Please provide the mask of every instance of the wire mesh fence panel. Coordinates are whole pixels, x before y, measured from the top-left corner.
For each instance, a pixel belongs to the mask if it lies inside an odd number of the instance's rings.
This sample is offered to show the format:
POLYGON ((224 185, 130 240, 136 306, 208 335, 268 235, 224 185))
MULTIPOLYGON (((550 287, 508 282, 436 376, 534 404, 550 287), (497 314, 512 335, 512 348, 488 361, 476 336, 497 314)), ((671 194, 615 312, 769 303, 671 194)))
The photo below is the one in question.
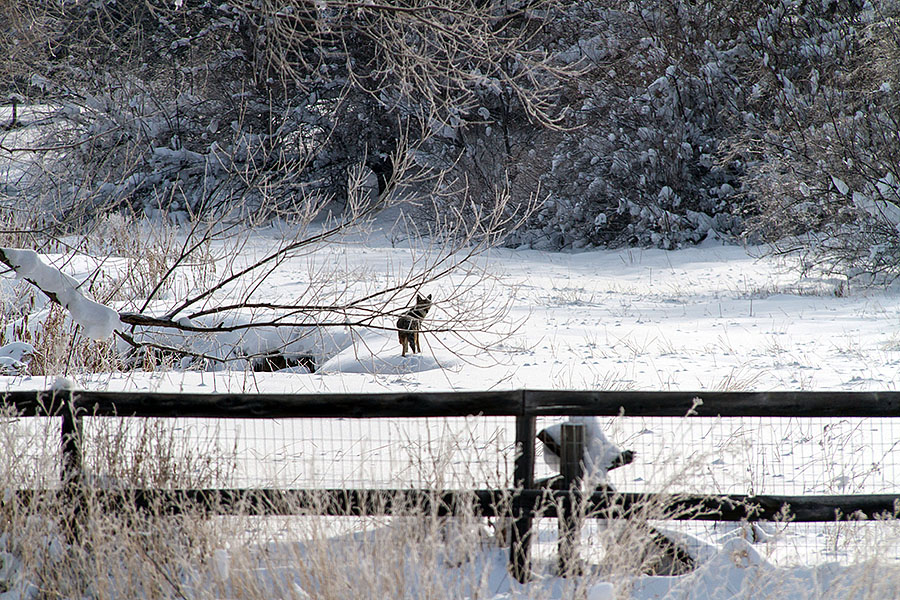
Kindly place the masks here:
MULTIPOLYGON (((725 418, 618 417, 599 419, 603 432, 613 445, 635 452, 634 462, 609 472, 609 482, 620 492, 711 495, 722 494, 802 496, 900 494, 900 420, 888 418, 779 418, 757 417, 725 418)), ((604 568, 641 569, 653 564, 647 549, 653 549, 653 535, 660 534, 686 549, 693 556, 704 561, 731 547, 734 560, 786 568, 801 565, 862 564, 873 559, 900 561, 900 524, 887 513, 886 518, 857 521, 838 520, 839 512, 832 513, 833 522, 809 523, 772 522, 670 521, 662 507, 649 502, 627 520, 585 519, 582 526, 581 558, 604 568)), ((536 469, 538 478, 555 473, 542 459, 548 448, 538 443, 536 469)), ((535 550, 538 556, 555 553, 554 544, 547 542, 535 550)), ((567 418, 539 418, 537 431, 567 418)))
POLYGON ((233 480, 238 468, 233 439, 229 439, 226 424, 218 420, 181 418, 145 418, 83 417, 82 422, 82 458, 85 482, 91 486, 101 488, 133 487, 153 489, 204 488, 227 487, 233 480))
MULTIPOLYGON (((422 487, 432 489, 510 488, 515 422, 513 417, 389 418, 377 419, 149 419, 93 417, 84 419, 84 458, 87 474, 105 485, 117 480, 144 487, 210 487, 357 488, 422 487)), ((879 494, 900 492, 897 451, 900 443, 900 420, 881 418, 854 419, 617 417, 600 419, 607 438, 619 448, 634 451, 635 461, 610 473, 609 480, 619 491, 707 494, 879 494)), ((42 471, 58 477, 58 432, 49 419, 31 418, 5 424, 8 469, 17 468, 31 478, 42 471)), ((545 446, 538 442, 535 469, 536 479, 557 474, 544 458, 545 446)), ((539 418, 538 431, 566 418, 539 418)))
POLYGON ((273 419, 127 419, 97 417, 85 419, 85 465, 100 478, 129 481, 136 485, 158 487, 265 487, 305 489, 316 488, 409 488, 444 489, 505 488, 510 486, 514 447, 514 417, 479 417, 348 419, 317 418, 273 419))
POLYGON ((0 413, 0 480, 8 489, 43 488, 55 488, 60 485, 61 477, 60 444, 60 419, 49 417, 22 417, 9 413, 0 413))
MULTIPOLYGON (((610 473, 610 479, 619 491, 709 494, 757 494, 803 495, 900 493, 900 419, 878 418, 780 418, 754 417, 727 418, 619 417, 601 419, 606 436, 621 449, 632 450, 635 454, 634 462, 610 473)), ((537 467, 539 476, 553 473, 541 458, 545 450, 539 443, 537 467)), ((540 418, 537 431, 563 419, 540 418)))

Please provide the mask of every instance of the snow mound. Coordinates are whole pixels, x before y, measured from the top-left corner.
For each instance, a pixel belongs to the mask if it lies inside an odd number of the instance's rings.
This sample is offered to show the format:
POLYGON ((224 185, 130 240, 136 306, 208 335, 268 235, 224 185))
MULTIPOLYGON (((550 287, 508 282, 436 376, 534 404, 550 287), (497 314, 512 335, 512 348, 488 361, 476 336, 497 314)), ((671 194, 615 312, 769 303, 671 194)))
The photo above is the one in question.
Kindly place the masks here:
POLYGON ((423 335, 423 351, 418 354, 409 354, 405 357, 401 356, 401 349, 394 336, 387 332, 375 332, 363 337, 359 343, 344 350, 323 364, 318 370, 319 372, 338 373, 393 374, 417 373, 439 369, 445 369, 457 366, 458 360, 449 352, 435 353, 428 345, 423 335))
POLYGON ((382 357, 372 355, 354 357, 352 349, 349 353, 343 353, 326 362, 320 370, 326 372, 385 374, 414 373, 449 367, 446 361, 438 361, 435 357, 426 355, 410 355, 403 357, 398 355, 382 357))
POLYGON ((26 373, 28 368, 28 364, 35 354, 35 349, 31 344, 24 342, 12 342, 0 347, 0 375, 21 375, 26 373))
POLYGON ((659 576, 648 576, 637 581, 631 596, 636 600, 646 600, 663 598, 685 600, 723 598, 786 597, 782 595, 770 595, 762 593, 766 584, 777 583, 777 579, 770 580, 775 570, 757 551, 747 540, 737 537, 728 540, 690 574, 675 577, 659 576))
POLYGON ((587 596, 588 600, 615 600, 614 587, 610 582, 600 582, 587 589, 587 596))

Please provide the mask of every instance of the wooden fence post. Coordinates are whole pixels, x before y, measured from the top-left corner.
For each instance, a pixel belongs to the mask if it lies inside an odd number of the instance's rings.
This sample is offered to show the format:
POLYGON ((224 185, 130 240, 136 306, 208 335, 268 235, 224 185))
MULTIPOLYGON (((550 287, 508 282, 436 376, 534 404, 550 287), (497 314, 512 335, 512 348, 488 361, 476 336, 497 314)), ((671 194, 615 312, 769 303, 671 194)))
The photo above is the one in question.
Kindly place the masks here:
POLYGON ((570 493, 562 499, 558 519, 559 538, 558 543, 558 566, 559 574, 564 577, 580 574, 577 546, 580 537, 581 523, 578 513, 581 509, 575 502, 580 495, 583 473, 583 463, 585 440, 585 428, 583 424, 565 423, 560 426, 560 472, 562 476, 563 490, 570 493))
MULTIPOLYGON (((510 534, 510 570, 514 578, 522 584, 530 579, 530 550, 533 507, 524 500, 520 494, 516 494, 512 501, 513 522, 510 534)), ((535 431, 536 417, 519 415, 516 419, 516 451, 514 467, 514 487, 518 490, 528 490, 534 488, 535 431)))
POLYGON ((55 394, 54 406, 58 398, 61 404, 60 416, 62 420, 61 427, 61 452, 62 456, 61 473, 63 494, 72 511, 66 526, 68 540, 71 544, 80 542, 82 525, 81 521, 84 510, 83 493, 83 467, 82 446, 83 436, 82 417, 77 414, 72 391, 64 390, 55 394))

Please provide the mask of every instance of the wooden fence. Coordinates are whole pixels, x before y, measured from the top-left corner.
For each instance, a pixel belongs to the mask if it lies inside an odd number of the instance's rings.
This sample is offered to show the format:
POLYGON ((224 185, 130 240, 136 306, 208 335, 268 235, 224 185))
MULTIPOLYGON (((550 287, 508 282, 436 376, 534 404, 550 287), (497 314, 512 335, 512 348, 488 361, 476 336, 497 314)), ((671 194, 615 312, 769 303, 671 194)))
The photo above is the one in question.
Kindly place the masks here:
MULTIPOLYGON (((81 418, 91 416, 237 419, 335 418, 503 416, 516 418, 515 439, 514 490, 489 489, 439 493, 427 490, 339 489, 312 490, 248 489, 119 490, 112 493, 140 507, 161 506, 174 513, 186 505, 199 506, 218 513, 291 514, 299 510, 316 510, 323 514, 349 515, 390 512, 393 503, 418 503, 443 516, 474 508, 482 516, 511 516, 513 520, 510 559, 511 573, 522 582, 528 578, 532 521, 535 515, 554 518, 575 500, 586 503, 587 513, 628 516, 630 509, 652 501, 673 518, 725 521, 787 519, 797 522, 822 522, 896 514, 900 496, 894 494, 805 496, 683 495, 665 497, 648 493, 615 493, 536 489, 534 477, 536 418, 546 416, 768 417, 900 417, 900 392, 649 392, 526 390, 486 392, 343 394, 219 394, 64 391, 8 392, 2 402, 22 416, 47 416, 61 418, 63 490, 76 494, 81 482, 81 418), (511 514, 502 501, 512 498, 511 514)), ((45 490, 20 490, 20 497, 49 492, 45 490)))

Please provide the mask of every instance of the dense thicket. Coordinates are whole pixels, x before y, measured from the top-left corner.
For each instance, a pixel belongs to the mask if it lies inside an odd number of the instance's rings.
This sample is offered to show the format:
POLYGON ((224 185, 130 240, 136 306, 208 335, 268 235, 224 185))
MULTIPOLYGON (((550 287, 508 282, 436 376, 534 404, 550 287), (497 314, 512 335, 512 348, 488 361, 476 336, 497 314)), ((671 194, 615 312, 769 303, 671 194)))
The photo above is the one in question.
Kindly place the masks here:
POLYGON ((379 3, 238 0, 229 2, 116 0, 52 3, 23 1, 6 6, 4 30, 12 33, 4 47, 6 81, 30 103, 46 103, 49 128, 27 147, 42 149, 43 161, 34 161, 26 185, 15 186, 15 193, 39 195, 71 219, 73 207, 88 215, 126 206, 146 213, 197 214, 215 210, 270 215, 309 211, 309 205, 347 202, 349 194, 361 192, 351 179, 384 188, 403 162, 414 161, 401 183, 426 192, 443 191, 457 203, 468 200, 468 185, 446 177, 451 171, 423 151, 427 140, 457 130, 463 122, 482 119, 488 99, 502 97, 536 127, 553 123, 557 109, 557 82, 563 73, 538 46, 543 20, 517 8, 451 0, 435 2, 379 3))
POLYGON ((22 185, 6 185, 7 195, 39 194, 71 218, 73 205, 83 212, 125 206, 142 211, 193 214, 214 210, 286 215, 312 204, 345 202, 353 177, 384 188, 400 155, 411 161, 401 184, 432 211, 452 210, 461 215, 504 194, 523 205, 537 193, 543 202, 524 227, 510 234, 506 242, 550 249, 630 243, 672 248, 721 234, 771 241, 800 238, 811 259, 853 266, 854 273, 891 273, 900 262, 898 190, 900 142, 898 11, 893 2, 852 0, 568 1, 451 0, 387 2, 236 0, 102 0, 54 4, 24 0, 5 7, 3 65, 9 91, 52 107, 53 137, 34 144, 47 152, 22 185))
MULTIPOLYGON (((546 135, 541 180, 551 197, 521 239, 554 247, 626 242, 673 247, 702 240, 710 230, 772 241, 803 234, 810 246, 823 251, 823 237, 846 249, 856 235, 880 222, 888 239, 896 238, 896 220, 883 218, 896 200, 892 182, 897 176, 897 43, 896 10, 876 2, 818 1, 750 1, 585 3, 567 12, 568 26, 582 32, 577 43, 558 48, 558 59, 586 66, 584 73, 567 87, 567 130, 546 135)), ((855 262, 877 242, 870 238, 852 255, 855 262)))

